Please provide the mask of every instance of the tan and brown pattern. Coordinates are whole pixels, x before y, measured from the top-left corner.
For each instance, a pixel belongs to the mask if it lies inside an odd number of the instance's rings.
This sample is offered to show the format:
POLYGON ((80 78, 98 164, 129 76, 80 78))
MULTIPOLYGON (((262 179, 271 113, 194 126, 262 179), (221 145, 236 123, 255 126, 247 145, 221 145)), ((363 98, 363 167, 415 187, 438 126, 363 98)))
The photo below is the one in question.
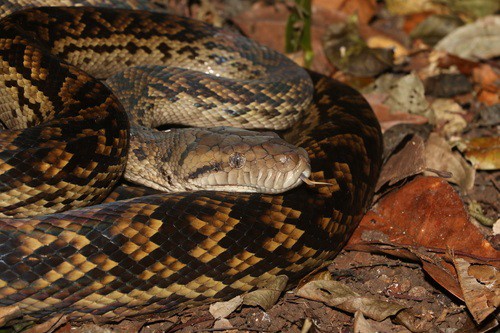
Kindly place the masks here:
MULTIPOLYGON (((0 218, 0 306, 18 305, 27 318, 39 319, 64 312, 74 319, 90 319, 96 316, 109 320, 156 311, 167 311, 216 299, 226 299, 265 284, 277 275, 286 274, 292 283, 334 257, 345 243, 369 204, 380 168, 381 144, 380 128, 370 107, 358 93, 342 84, 310 72, 315 86, 313 102, 303 118, 293 109, 290 114, 299 121, 283 134, 287 140, 304 148, 312 161, 312 180, 328 182, 334 186, 300 187, 283 194, 239 194, 223 192, 161 193, 78 209, 73 208, 105 197, 122 172, 128 143, 128 122, 123 109, 109 89, 90 75, 102 78, 113 73, 112 62, 134 64, 139 57, 177 55, 181 63, 195 59, 202 70, 207 61, 220 63, 219 71, 237 76, 242 72, 259 77, 273 67, 272 78, 284 78, 286 90, 296 91, 288 74, 282 71, 283 58, 266 57, 267 64, 254 64, 255 56, 237 57, 226 43, 246 48, 231 37, 222 37, 224 43, 204 42, 211 52, 205 53, 193 46, 180 46, 180 42, 193 42, 199 39, 194 31, 212 29, 200 23, 144 12, 97 9, 36 9, 17 13, 0 21, 0 74, 4 91, 0 103, 0 120, 6 129, 0 132, 0 196, 3 214, 14 218, 0 218), (21 217, 40 210, 51 213, 64 206, 67 211, 28 218, 21 217), (62 62, 59 58, 82 65, 80 69, 62 62), (95 61, 106 66, 97 71, 91 67, 95 61), (90 190, 90 194, 82 194, 79 190, 90 190)), ((211 100, 239 99, 243 111, 225 112, 227 120, 253 112, 245 109, 250 102, 244 92, 243 97, 221 94, 211 100)), ((253 89, 264 106, 262 114, 272 119, 268 100, 275 88, 253 89)), ((206 83, 199 87, 200 95, 210 93, 206 83)), ((224 91, 224 83, 214 83, 215 90, 224 91)), ((171 78, 161 77, 161 85, 171 78)))

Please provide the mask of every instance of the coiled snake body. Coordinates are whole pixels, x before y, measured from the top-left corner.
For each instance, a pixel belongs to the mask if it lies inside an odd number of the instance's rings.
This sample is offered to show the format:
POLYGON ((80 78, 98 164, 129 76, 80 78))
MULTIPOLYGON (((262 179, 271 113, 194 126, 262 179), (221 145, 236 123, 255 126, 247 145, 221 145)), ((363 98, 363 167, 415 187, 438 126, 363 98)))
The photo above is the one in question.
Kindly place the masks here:
MULTIPOLYGON (((301 119, 294 110, 287 115, 298 121, 282 134, 285 139, 305 149, 311 161, 311 179, 332 184, 311 188, 304 185, 282 194, 211 192, 207 191, 157 194, 76 209, 90 201, 103 200, 123 172, 128 144, 128 121, 119 102, 106 86, 84 72, 89 71, 99 78, 109 76, 105 69, 92 70, 93 56, 113 55, 98 61, 106 67, 108 62, 133 63, 140 53, 195 59, 201 68, 208 61, 225 66, 236 76, 243 70, 257 77, 270 67, 259 68, 252 54, 239 61, 222 42, 204 42, 209 51, 204 61, 199 47, 178 45, 198 38, 187 24, 193 24, 203 31, 213 29, 199 23, 145 12, 102 9, 51 9, 43 8, 16 13, 0 21, 0 69, 5 90, 0 104, 12 106, 0 109, 1 124, 11 129, 0 132, 0 181, 3 218, 0 218, 0 306, 18 305, 27 318, 41 318, 64 312, 74 319, 87 319, 96 316, 109 320, 156 311, 166 311, 215 299, 226 299, 264 285, 280 274, 287 275, 294 282, 334 257, 345 243, 364 213, 370 201, 381 164, 381 137, 379 125, 366 101, 351 88, 315 73, 310 73, 314 84, 313 102, 301 119), (59 60, 82 65, 82 70, 59 60)), ((290 64, 281 58, 269 59, 266 52, 263 60, 274 64, 273 76, 287 82, 285 89, 293 92, 285 103, 291 103, 302 87, 294 88, 289 82, 298 78, 284 69, 290 64)), ((245 107, 236 112, 225 112, 228 122, 246 124, 253 113, 244 106, 253 103, 246 99, 239 102, 245 107)), ((267 85, 257 94, 264 105, 278 95, 267 85)), ((264 108, 262 121, 256 127, 272 122, 272 108, 264 108)), ((178 90, 169 98, 175 103, 182 93, 178 90)), ((257 89, 246 86, 243 96, 257 89)), ((212 90, 225 88, 214 83, 212 90)))

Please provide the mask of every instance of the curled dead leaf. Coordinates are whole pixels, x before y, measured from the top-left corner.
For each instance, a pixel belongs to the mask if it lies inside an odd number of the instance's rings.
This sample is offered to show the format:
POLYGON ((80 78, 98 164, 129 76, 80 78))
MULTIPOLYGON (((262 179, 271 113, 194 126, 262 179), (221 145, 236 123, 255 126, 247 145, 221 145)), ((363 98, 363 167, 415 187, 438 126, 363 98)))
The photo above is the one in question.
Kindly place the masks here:
MULTIPOLYGON (((475 171, 463 158, 458 152, 452 152, 450 145, 446 141, 446 140, 435 133, 431 133, 426 143, 425 152, 426 165, 428 169, 438 170, 451 173, 451 177, 447 180, 458 185, 465 193, 474 187, 475 171)), ((432 173, 426 172, 423 174, 434 174, 432 173)))
POLYGON ((277 301, 279 297, 286 287, 288 281, 288 277, 284 275, 281 275, 274 278, 271 282, 264 286, 247 294, 243 295, 243 304, 253 306, 258 306, 265 310, 270 309, 277 301))
POLYGON ((370 323, 366 320, 361 311, 356 311, 355 315, 354 316, 353 329, 355 333, 376 333, 377 331, 375 328, 371 327, 370 323))
POLYGON ((460 105, 451 99, 438 98, 432 102, 431 106, 434 112, 436 119, 436 125, 445 136, 449 137, 455 134, 461 133, 467 126, 467 122, 464 117, 466 115, 466 111, 462 109, 460 105))
POLYGON ((216 319, 225 318, 235 311, 243 302, 243 297, 241 296, 236 296, 230 300, 223 302, 217 302, 210 305, 209 310, 210 314, 216 319))
POLYGON ((497 268, 487 265, 480 265, 474 264, 463 258, 454 258, 453 262, 456 268, 458 276, 468 310, 469 310, 477 323, 480 323, 498 308, 500 304, 500 273, 497 268))

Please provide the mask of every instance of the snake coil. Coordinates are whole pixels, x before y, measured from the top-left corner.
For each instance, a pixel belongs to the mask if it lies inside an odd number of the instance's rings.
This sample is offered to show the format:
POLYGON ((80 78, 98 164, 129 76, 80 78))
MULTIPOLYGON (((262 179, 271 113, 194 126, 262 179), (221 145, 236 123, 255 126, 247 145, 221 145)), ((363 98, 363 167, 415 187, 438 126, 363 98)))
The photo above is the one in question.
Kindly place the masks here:
MULTIPOLYGON (((303 117, 282 134, 286 140, 305 149, 310 157, 313 180, 332 184, 311 188, 304 185, 282 194, 239 194, 223 192, 162 193, 75 209, 91 200, 103 200, 123 171, 128 143, 128 121, 117 99, 103 83, 68 63, 78 56, 78 47, 94 54, 112 53, 109 42, 115 41, 121 50, 147 49, 146 44, 190 39, 189 20, 179 22, 175 35, 159 37, 148 29, 151 25, 172 26, 162 14, 104 9, 44 9, 23 10, 0 21, 0 86, 5 92, 0 101, 0 119, 5 128, 0 133, 0 196, 4 217, 0 218, 0 306, 18 305, 27 318, 39 319, 63 312, 78 321, 98 317, 109 320, 158 311, 168 311, 217 299, 227 299, 266 284, 279 275, 285 274, 292 283, 334 257, 346 242, 369 205, 381 165, 382 139, 379 125, 368 103, 352 88, 310 71, 314 86, 313 101, 303 117), (67 54, 51 55, 51 37, 65 42, 67 54), (35 29, 49 41, 45 44, 31 34, 31 20, 41 23, 35 29), (118 44, 122 35, 134 36, 136 43, 118 44), (76 37, 88 41, 88 45, 70 44, 76 37), (24 217, 27 211, 36 215, 42 201, 42 216, 24 217), (90 151, 99 153, 95 160, 83 159, 90 151), (62 192, 62 183, 71 190, 62 192), (69 210, 56 213, 62 206, 69 210), (74 206, 66 207, 68 202, 76 202, 74 206), (75 24, 67 23, 70 16, 75 24)), ((185 50, 194 58, 196 48, 185 50)), ((105 61, 125 61, 117 57, 105 61)))

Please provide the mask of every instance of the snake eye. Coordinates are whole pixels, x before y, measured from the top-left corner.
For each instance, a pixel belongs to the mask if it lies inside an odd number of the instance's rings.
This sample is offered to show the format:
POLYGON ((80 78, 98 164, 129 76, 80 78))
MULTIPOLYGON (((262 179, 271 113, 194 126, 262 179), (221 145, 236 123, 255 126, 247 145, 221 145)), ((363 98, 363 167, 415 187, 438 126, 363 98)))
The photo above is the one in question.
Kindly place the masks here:
POLYGON ((234 153, 229 156, 229 163, 230 167, 237 169, 240 169, 245 165, 246 161, 246 157, 243 155, 239 153, 234 153))

